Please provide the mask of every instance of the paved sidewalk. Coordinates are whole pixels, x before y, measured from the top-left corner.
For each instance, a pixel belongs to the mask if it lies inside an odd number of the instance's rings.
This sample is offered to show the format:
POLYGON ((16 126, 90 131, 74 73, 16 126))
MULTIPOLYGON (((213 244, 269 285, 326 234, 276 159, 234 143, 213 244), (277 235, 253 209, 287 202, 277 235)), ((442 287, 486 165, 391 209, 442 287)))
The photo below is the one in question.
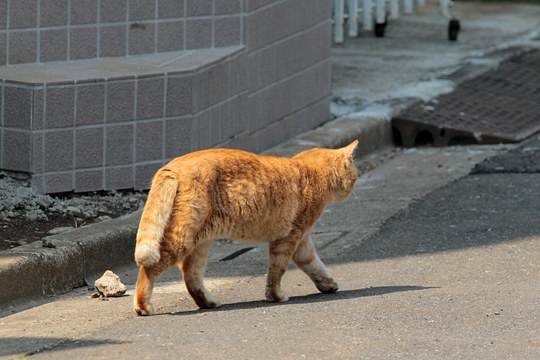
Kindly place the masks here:
MULTIPOLYGON (((362 33, 359 39, 347 39, 345 44, 334 48, 334 87, 335 99, 333 110, 338 119, 320 128, 302 135, 270 151, 275 154, 288 155, 309 147, 338 147, 358 137, 361 142, 361 156, 391 144, 392 138, 388 119, 412 103, 452 89, 455 83, 479 74, 495 65, 523 46, 538 47, 538 27, 540 16, 540 6, 515 4, 510 11, 501 4, 471 3, 458 3, 464 14, 462 18, 463 30, 457 43, 449 43, 442 34, 445 22, 430 5, 420 14, 404 17, 390 23, 385 39, 374 39, 370 33, 362 33)), ((132 263, 135 233, 140 213, 135 214, 48 239, 56 248, 43 248, 39 242, 0 253, 0 310, 8 312, 13 304, 19 305, 23 298, 40 298, 82 286, 103 271, 114 266, 132 263)))

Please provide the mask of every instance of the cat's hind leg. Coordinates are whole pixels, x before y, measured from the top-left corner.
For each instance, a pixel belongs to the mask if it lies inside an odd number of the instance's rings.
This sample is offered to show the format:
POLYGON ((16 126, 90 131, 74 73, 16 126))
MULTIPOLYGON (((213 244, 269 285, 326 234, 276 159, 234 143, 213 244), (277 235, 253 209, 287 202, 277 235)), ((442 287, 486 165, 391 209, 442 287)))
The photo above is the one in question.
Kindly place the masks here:
POLYGON ((150 299, 153 291, 154 285, 154 280, 151 269, 145 268, 144 266, 140 266, 136 286, 136 293, 134 299, 134 308, 135 312, 139 315, 149 315, 153 313, 153 307, 150 302, 150 299))
POLYGON ((159 262, 149 267, 140 266, 135 290, 134 307, 135 312, 139 315, 149 315, 153 313, 153 308, 150 302, 155 282, 162 273, 176 263, 176 257, 169 251, 160 250, 160 257, 159 262))
POLYGON ((293 255, 293 260, 297 266, 307 274, 315 284, 319 291, 323 293, 335 293, 338 289, 338 285, 333 278, 329 270, 320 259, 312 242, 309 234, 306 234, 302 239, 295 252, 293 255))
POLYGON ((207 240, 199 242, 195 248, 191 252, 183 261, 179 263, 179 267, 183 274, 184 280, 189 293, 192 297, 199 308, 203 309, 208 308, 215 308, 220 306, 221 304, 206 288, 203 282, 203 278, 207 263, 208 256, 212 243, 211 241, 207 240))
POLYGON ((281 280, 288 266, 290 260, 297 246, 297 236, 291 235, 291 236, 271 242, 269 245, 269 261, 268 272, 266 282, 266 288, 265 295, 267 300, 271 302, 285 302, 289 300, 289 298, 285 292, 281 289, 281 280))

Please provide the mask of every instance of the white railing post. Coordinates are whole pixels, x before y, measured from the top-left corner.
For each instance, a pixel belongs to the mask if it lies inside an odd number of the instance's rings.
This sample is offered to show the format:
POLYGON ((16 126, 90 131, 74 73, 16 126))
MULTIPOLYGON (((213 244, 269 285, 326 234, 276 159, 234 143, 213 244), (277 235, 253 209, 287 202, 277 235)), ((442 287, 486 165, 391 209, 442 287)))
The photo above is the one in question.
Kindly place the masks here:
POLYGON ((450 7, 453 5, 453 1, 451 0, 439 0, 440 10, 443 16, 447 18, 447 19, 451 19, 452 17, 452 15, 450 11, 450 7))
POLYGON ((358 0, 348 0, 348 8, 349 12, 348 25, 348 36, 351 37, 357 37, 358 35, 358 21, 357 17, 358 11, 358 0))
POLYGON ((376 22, 377 24, 381 24, 385 23, 385 0, 376 0, 376 22))
POLYGON ((344 39, 344 31, 343 27, 344 23, 344 0, 334 0, 334 41, 337 43, 343 43, 344 39))
POLYGON ((363 0, 363 29, 366 30, 372 30, 373 28, 371 13, 372 15, 372 0, 363 0))
POLYGON ((404 0, 404 5, 403 12, 406 14, 411 14, 413 11, 413 0, 404 0))
POLYGON ((390 0, 390 12, 389 16, 391 19, 395 19, 398 18, 399 14, 399 0, 390 0))

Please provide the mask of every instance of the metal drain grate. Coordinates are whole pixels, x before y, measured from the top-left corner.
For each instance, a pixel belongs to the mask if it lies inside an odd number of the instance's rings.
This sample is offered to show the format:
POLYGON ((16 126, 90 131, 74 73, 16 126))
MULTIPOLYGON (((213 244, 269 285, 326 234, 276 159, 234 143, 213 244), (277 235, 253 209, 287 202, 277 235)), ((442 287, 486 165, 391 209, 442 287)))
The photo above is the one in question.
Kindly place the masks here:
POLYGON ((540 50, 535 50, 515 57, 503 63, 496 69, 460 85, 451 93, 443 95, 429 102, 412 107, 392 120, 393 128, 399 133, 404 146, 409 147, 430 142, 435 146, 444 146, 456 143, 479 143, 486 144, 495 143, 518 142, 540 130, 540 50))

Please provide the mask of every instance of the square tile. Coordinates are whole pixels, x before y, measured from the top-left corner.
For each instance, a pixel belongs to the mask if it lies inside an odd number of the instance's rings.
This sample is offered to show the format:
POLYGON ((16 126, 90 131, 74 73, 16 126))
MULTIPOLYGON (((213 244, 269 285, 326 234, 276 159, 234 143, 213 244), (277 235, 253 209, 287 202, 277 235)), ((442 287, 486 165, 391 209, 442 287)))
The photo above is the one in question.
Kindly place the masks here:
POLYGON ((155 4, 154 0, 148 1, 150 0, 129 0, 129 21, 155 19, 156 11, 155 4))
POLYGON ((158 42, 157 46, 158 48, 157 52, 164 52, 182 50, 184 49, 184 21, 171 21, 173 22, 159 23, 158 26, 158 42))
POLYGON ((103 166, 104 136, 104 132, 103 128, 88 128, 84 129, 76 129, 75 136, 75 169, 98 167, 103 166))
POLYGON ((2 168, 8 170, 14 171, 29 172, 32 170, 31 165, 31 157, 32 141, 31 132, 27 131, 21 131, 6 129, 4 129, 4 135, 2 144, 3 148, 3 161, 2 168))
POLYGON ((135 161, 139 162, 157 160, 163 159, 163 151, 164 141, 163 137, 164 133, 163 125, 163 121, 154 121, 152 122, 136 124, 136 150, 135 161))
POLYGON ((113 26, 103 26, 99 28, 100 36, 100 42, 99 57, 107 57, 124 56, 127 54, 126 43, 126 26, 121 25, 113 26))
POLYGON ((73 130, 59 130, 55 131, 44 132, 44 146, 45 150, 44 155, 44 168, 45 172, 69 170, 73 170, 73 155, 74 150, 73 137, 73 130))
MULTIPOLYGON (((0 30, 3 30, 7 28, 7 0, 0 0, 0 30)), ((175 0, 170 0, 173 1, 175 0)))
POLYGON ((33 28, 37 27, 38 0, 13 0, 10 2, 9 13, 8 11, 9 17, 8 21, 10 29, 33 28))
POLYGON ((240 19, 239 15, 234 17, 215 18, 214 23, 214 46, 219 47, 223 47, 228 46, 237 45, 241 43, 240 19))
POLYGON ((165 125, 165 158, 170 159, 183 155, 191 151, 192 125, 193 121, 193 117, 189 116, 187 117, 182 117, 166 120, 165 125))
POLYGON ((133 160, 134 139, 133 130, 133 125, 120 125, 116 126, 110 126, 106 127, 106 141, 105 164, 107 166, 122 165, 132 164, 133 160))
POLYGON ((47 194, 51 194, 65 192, 73 191, 74 187, 74 179, 73 172, 62 172, 64 173, 45 174, 43 180, 43 192, 47 194))
MULTIPOLYGON (((209 16, 213 15, 213 0, 186 0, 186 17, 209 16)), ((228 0, 222 0, 225 1, 230 1, 228 0)))
POLYGON ((71 6, 71 13, 70 22, 72 25, 91 24, 97 24, 98 1, 94 0, 70 0, 71 6))
POLYGON ((31 129, 36 130, 40 130, 44 128, 45 110, 44 104, 45 102, 45 92, 44 88, 34 88, 33 93, 33 107, 32 105, 33 110, 31 122, 31 129))
POLYGON ((32 136, 32 140, 31 163, 32 161, 31 172, 34 173, 43 173, 44 169, 44 162, 43 149, 44 147, 43 142, 44 137, 42 132, 33 132, 32 136))
POLYGON ((68 23, 68 4, 69 0, 40 0, 40 27, 57 26, 66 26, 68 23))
POLYGON ((214 65, 202 71, 198 75, 198 87, 197 89, 198 93, 197 100, 201 110, 226 99, 228 97, 229 83, 229 66, 228 62, 224 61, 214 65))
POLYGON ((87 28, 70 28, 70 60, 93 58, 97 57, 97 27, 89 27, 87 28))
POLYGON ((168 78, 167 83, 166 116, 173 116, 193 114, 195 111, 194 97, 196 93, 194 77, 189 75, 182 76, 172 76, 168 78))
POLYGON ((119 81, 115 82, 108 82, 106 86, 107 100, 106 119, 107 123, 129 121, 134 120, 135 83, 136 81, 119 81))
POLYGON ((184 0, 158 0, 158 19, 176 18, 180 18, 184 16, 184 0))
POLYGON ((241 12, 241 1, 243 0, 217 0, 214 5, 215 7, 215 15, 234 14, 240 14, 241 12))
POLYGON ((146 79, 139 79, 137 85, 137 109, 136 118, 140 119, 159 118, 163 117, 164 103, 164 78, 150 78, 146 79))
POLYGON ((103 184, 104 170, 85 170, 75 172, 75 192, 86 192, 102 190, 104 184, 103 184))
POLYGON ((123 22, 127 21, 127 4, 128 0, 101 0, 100 9, 100 24, 115 22, 123 22))
POLYGON ((40 173, 39 175, 35 173, 31 175, 31 185, 33 190, 38 194, 43 194, 45 193, 44 188, 44 178, 40 173))
MULTIPOLYGON (((245 91, 248 87, 248 73, 250 73, 248 58, 246 54, 242 53, 229 60, 229 95, 231 96, 245 91)), ((254 78, 256 73, 257 74, 264 71, 262 70, 260 65, 252 74, 254 74, 249 77, 254 78)), ((258 87, 256 85, 251 89, 255 89, 258 87)))
POLYGON ((212 47, 212 19, 187 19, 186 22, 186 49, 208 48, 212 47))
POLYGON ((33 30, 27 31, 14 31, 9 33, 9 57, 7 61, 8 64, 32 63, 37 61, 37 31, 33 30))
POLYGON ((6 65, 7 63, 7 33, 4 31, 0 30, 0 66, 6 65))
POLYGON ((45 128, 49 129, 54 128, 71 127, 74 123, 74 110, 75 86, 61 86, 59 87, 48 87, 45 91, 46 106, 45 117, 45 128))
POLYGON ((30 130, 32 106, 32 92, 31 88, 8 86, 4 86, 4 126, 6 127, 30 130))
POLYGON ((151 183, 152 179, 155 174, 162 166, 162 162, 157 162, 153 164, 148 164, 140 165, 136 166, 135 171, 135 181, 134 188, 137 190, 145 190, 150 188, 151 183))
POLYGON ((155 53, 155 24, 150 24, 146 23, 144 24, 131 24, 128 31, 129 43, 128 54, 131 55, 155 53))
POLYGON ((104 189, 109 190, 116 189, 114 190, 125 189, 129 189, 133 188, 134 184, 134 166, 127 166, 123 167, 105 168, 105 180, 104 189))
POLYGON ((68 33, 66 29, 61 29, 57 30, 40 30, 40 62, 57 61, 63 61, 67 60, 68 56, 68 33))
POLYGON ((212 132, 211 123, 212 119, 210 111, 206 110, 195 115, 193 122, 191 149, 193 151, 210 148, 216 144, 217 144, 217 137, 212 132))
POLYGON ((104 123, 105 107, 105 83, 100 83, 96 84, 81 85, 77 86, 76 120, 76 125, 82 125, 104 123))

